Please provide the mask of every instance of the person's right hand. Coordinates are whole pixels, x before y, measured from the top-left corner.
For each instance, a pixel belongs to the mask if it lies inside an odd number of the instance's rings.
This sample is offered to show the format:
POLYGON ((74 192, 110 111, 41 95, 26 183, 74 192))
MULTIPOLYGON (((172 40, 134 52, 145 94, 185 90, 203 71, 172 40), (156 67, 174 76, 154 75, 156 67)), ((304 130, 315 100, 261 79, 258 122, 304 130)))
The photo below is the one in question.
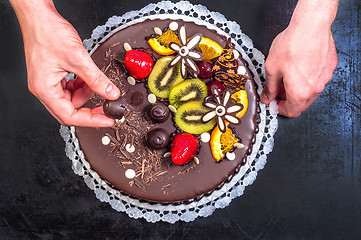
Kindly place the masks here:
POLYGON ((105 116, 101 108, 90 109, 81 107, 93 96, 94 92, 110 100, 116 100, 119 96, 119 90, 99 69, 92 60, 82 44, 82 42, 76 31, 71 24, 61 17, 56 10, 52 2, 48 0, 28 0, 24 1, 20 0, 13 0, 12 3, 18 17, 23 34, 24 44, 28 75, 28 84, 30 92, 34 94, 43 104, 47 109, 61 124, 66 125, 97 127, 108 127, 114 125, 114 120, 105 116), (64 79, 70 73, 76 74, 78 78, 69 82, 64 79))

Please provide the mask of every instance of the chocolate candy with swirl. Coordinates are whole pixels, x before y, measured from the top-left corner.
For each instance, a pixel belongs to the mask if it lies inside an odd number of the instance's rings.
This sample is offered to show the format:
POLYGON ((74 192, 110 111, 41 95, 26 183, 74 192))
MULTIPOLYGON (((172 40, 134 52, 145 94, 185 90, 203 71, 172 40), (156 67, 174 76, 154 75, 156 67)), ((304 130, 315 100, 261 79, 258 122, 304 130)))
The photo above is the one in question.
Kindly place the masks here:
POLYGON ((214 65, 212 70, 214 74, 214 79, 223 83, 227 87, 236 90, 236 91, 243 90, 246 82, 250 77, 246 75, 241 73, 240 68, 238 64, 237 59, 239 57, 239 53, 234 50, 232 45, 229 39, 222 53, 218 58, 214 65))

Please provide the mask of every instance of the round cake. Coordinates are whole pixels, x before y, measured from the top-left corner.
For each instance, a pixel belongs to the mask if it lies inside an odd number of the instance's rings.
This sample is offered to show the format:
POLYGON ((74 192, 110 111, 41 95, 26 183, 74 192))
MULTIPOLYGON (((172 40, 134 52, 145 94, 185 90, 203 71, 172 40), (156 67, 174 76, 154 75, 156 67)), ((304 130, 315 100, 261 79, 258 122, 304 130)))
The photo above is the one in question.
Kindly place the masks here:
POLYGON ((123 193, 136 198, 152 202, 175 203, 191 202, 211 193, 233 177, 245 163, 251 151, 257 129, 258 111, 258 98, 253 81, 240 52, 236 50, 230 38, 206 27, 189 21, 177 20, 159 20, 144 20, 108 35, 92 53, 92 58, 97 65, 120 90, 121 96, 117 101, 107 101, 96 95, 85 105, 89 107, 103 106, 105 114, 116 119, 113 128, 90 128, 76 127, 76 134, 81 148, 92 169, 103 179, 123 193))

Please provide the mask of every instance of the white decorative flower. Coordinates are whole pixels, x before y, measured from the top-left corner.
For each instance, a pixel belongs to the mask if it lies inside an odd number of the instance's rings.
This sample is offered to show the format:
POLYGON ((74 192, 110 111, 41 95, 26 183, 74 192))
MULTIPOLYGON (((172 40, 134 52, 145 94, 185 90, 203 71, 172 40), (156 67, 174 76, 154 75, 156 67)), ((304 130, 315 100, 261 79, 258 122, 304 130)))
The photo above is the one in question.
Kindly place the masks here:
POLYGON ((211 101, 206 101, 202 104, 207 107, 213 109, 202 116, 202 120, 204 123, 208 122, 214 118, 216 117, 218 126, 221 132, 224 133, 226 132, 226 127, 225 120, 233 124, 240 124, 240 120, 236 116, 237 113, 243 109, 243 105, 242 104, 234 103, 230 106, 228 108, 227 105, 231 95, 229 91, 226 91, 223 98, 221 97, 216 89, 213 89, 213 93, 215 97, 216 101, 217 102, 211 101))
POLYGON ((186 32, 185 28, 183 25, 180 29, 179 34, 181 45, 174 42, 169 43, 169 48, 173 50, 179 54, 170 62, 169 67, 173 67, 180 62, 181 64, 181 74, 184 80, 187 76, 187 71, 193 72, 195 74, 199 74, 199 70, 197 64, 193 60, 199 61, 203 59, 203 55, 199 51, 192 50, 198 45, 202 38, 202 34, 198 33, 194 35, 187 41, 186 32))

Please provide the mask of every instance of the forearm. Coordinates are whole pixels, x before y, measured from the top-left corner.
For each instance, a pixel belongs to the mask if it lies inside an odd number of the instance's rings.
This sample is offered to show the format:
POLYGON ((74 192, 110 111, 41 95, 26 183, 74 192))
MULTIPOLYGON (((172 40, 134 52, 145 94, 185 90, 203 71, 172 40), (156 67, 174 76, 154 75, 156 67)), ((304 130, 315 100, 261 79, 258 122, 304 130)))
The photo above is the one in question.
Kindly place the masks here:
POLYGON ((339 0, 299 0, 293 14, 290 22, 290 26, 311 30, 314 29, 330 29, 331 25, 335 18, 337 12, 339 0))

